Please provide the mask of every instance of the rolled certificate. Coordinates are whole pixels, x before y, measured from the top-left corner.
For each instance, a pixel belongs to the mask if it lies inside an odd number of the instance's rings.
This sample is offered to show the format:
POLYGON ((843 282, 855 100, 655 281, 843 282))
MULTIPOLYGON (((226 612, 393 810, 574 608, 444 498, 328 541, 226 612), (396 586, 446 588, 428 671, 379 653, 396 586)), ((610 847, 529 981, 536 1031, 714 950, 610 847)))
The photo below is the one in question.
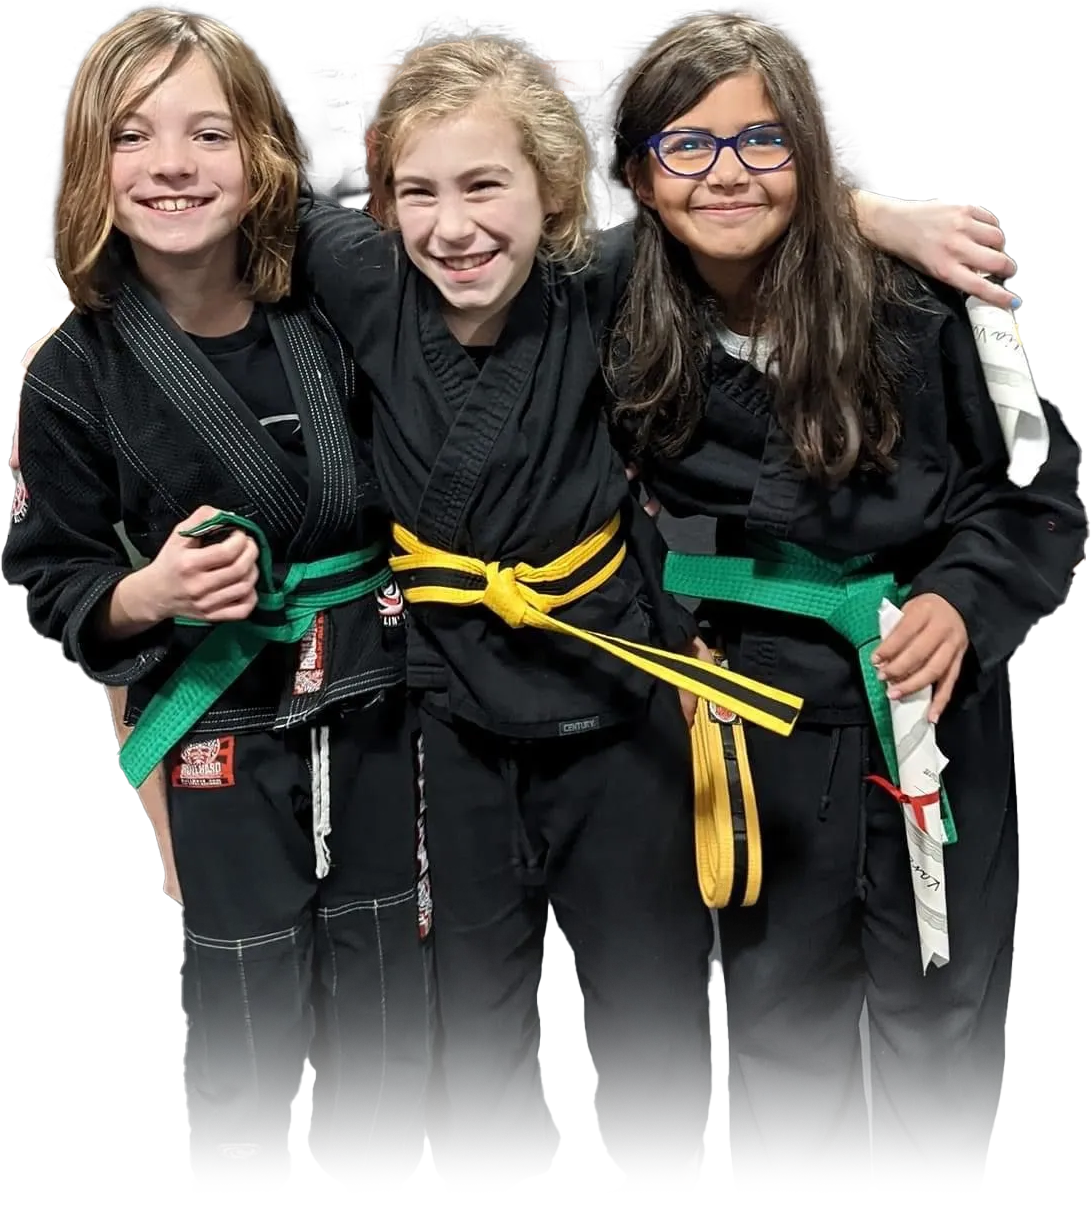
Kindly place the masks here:
MULTIPOLYGON (((950 961, 943 852, 944 829, 939 804, 940 775, 947 762, 935 743, 934 726, 927 717, 933 691, 930 686, 890 703, 891 714, 898 766, 899 787, 890 790, 903 806, 910 874, 913 888, 923 970, 926 974, 930 963, 940 967, 950 961)), ((878 612, 881 637, 887 637, 901 618, 901 610, 885 599, 878 612)))
POLYGON ((967 309, 990 397, 995 406, 1009 455, 1008 477, 1019 487, 1031 482, 1046 459, 1049 447, 1048 428, 1023 347, 1013 312, 990 305, 975 296, 967 299, 967 309))

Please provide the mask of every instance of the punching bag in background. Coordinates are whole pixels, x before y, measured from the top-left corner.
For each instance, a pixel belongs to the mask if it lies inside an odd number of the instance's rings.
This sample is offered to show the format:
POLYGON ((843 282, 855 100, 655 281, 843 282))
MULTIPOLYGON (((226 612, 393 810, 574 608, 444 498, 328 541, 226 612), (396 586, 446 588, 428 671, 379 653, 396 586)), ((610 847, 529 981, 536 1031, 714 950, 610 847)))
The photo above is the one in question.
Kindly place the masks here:
POLYGON ((363 169, 363 100, 360 84, 360 14, 355 0, 276 0, 294 40, 330 122, 346 169, 328 195, 345 206, 362 209, 367 192, 363 169))
POLYGON ((425 7, 430 23, 445 31, 456 33, 473 30, 506 35, 510 38, 519 38, 541 53, 542 47, 542 24, 538 9, 538 0, 427 0, 425 7))
POLYGON ((720 7, 716 0, 600 0, 600 20, 602 28, 602 86, 607 91, 644 49, 676 22, 697 12, 714 12, 720 7))

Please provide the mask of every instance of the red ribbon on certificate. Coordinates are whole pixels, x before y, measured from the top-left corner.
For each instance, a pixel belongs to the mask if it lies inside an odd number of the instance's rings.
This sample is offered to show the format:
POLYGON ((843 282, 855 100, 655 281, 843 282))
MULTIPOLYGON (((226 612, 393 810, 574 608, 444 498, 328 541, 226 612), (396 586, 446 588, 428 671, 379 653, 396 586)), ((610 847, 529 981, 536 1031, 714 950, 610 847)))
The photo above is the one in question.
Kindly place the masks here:
POLYGON ((901 804, 912 809, 915 821, 919 829, 926 832, 925 809, 931 805, 938 804, 940 799, 940 791, 913 796, 908 794, 882 776, 873 774, 866 776, 866 781, 873 782, 879 786, 901 804))

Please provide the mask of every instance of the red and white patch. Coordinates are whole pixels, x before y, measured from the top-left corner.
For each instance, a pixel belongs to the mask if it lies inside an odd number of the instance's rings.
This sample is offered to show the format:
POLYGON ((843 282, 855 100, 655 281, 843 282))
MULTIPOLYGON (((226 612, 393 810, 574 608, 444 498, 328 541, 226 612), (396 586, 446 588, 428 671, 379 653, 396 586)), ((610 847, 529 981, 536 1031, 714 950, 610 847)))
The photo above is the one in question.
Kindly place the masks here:
POLYGON ((171 783, 175 788, 204 789, 230 787, 235 786, 234 757, 235 745, 234 736, 226 735, 220 737, 192 742, 183 746, 176 755, 171 774, 171 783))
POLYGON ((403 617, 404 609, 404 598, 396 582, 392 580, 375 593, 380 617, 385 626, 392 626, 398 624, 403 617))
POLYGON ((740 720, 738 714, 724 706, 709 702, 708 705, 710 717, 714 720, 725 725, 730 725, 740 720))
POLYGON ((299 656, 293 689, 294 696, 320 692, 324 680, 325 616, 320 612, 300 642, 299 656))
POLYGON ((23 521, 26 515, 28 507, 28 490, 20 471, 14 471, 15 487, 11 515, 12 524, 17 524, 23 521))
POLYGON ((418 876, 417 880, 418 930, 420 939, 426 939, 432 928, 433 908, 426 840, 426 812, 423 739, 419 733, 416 740, 416 774, 415 778, 417 810, 416 829, 417 844, 416 851, 418 876))

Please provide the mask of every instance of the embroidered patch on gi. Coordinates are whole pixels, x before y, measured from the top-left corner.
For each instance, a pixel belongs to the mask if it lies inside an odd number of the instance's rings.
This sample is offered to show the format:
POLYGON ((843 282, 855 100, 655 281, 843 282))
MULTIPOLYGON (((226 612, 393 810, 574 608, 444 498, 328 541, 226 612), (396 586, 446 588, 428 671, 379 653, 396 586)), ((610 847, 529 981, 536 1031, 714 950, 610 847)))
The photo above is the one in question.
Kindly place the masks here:
POLYGON ((380 590, 376 592, 376 596, 379 614, 384 626, 391 627, 402 622, 404 609, 404 600, 401 592, 396 582, 392 580, 380 590))
POLYGON ((416 799, 416 837, 418 924, 419 937, 422 941, 428 936, 432 928, 433 906, 430 883, 429 864, 426 843, 426 810, 423 737, 419 733, 416 738, 416 773, 415 777, 416 799))
POLYGON ((325 615, 320 612, 300 642, 299 656, 293 690, 294 696, 320 692, 324 679, 325 615))
POLYGON ((232 1141, 224 1145, 215 1147, 215 1151, 222 1158, 228 1158, 232 1162, 247 1162, 261 1154, 261 1146, 255 1141, 232 1141))
POLYGON ((587 718, 558 722, 558 734, 563 735, 579 734, 597 730, 601 724, 598 715, 587 718))
POLYGON ((726 725, 730 725, 739 721, 739 717, 737 713, 723 706, 710 702, 708 704, 710 717, 715 721, 726 725))
POLYGON ((11 513, 11 520, 14 525, 23 521, 26 515, 28 507, 28 490, 20 471, 14 471, 15 488, 11 513))
POLYGON ((171 775, 171 782, 174 787, 180 788, 201 789, 231 787, 235 785, 234 759, 234 736, 226 735, 220 737, 192 742, 183 746, 177 754, 171 775))

